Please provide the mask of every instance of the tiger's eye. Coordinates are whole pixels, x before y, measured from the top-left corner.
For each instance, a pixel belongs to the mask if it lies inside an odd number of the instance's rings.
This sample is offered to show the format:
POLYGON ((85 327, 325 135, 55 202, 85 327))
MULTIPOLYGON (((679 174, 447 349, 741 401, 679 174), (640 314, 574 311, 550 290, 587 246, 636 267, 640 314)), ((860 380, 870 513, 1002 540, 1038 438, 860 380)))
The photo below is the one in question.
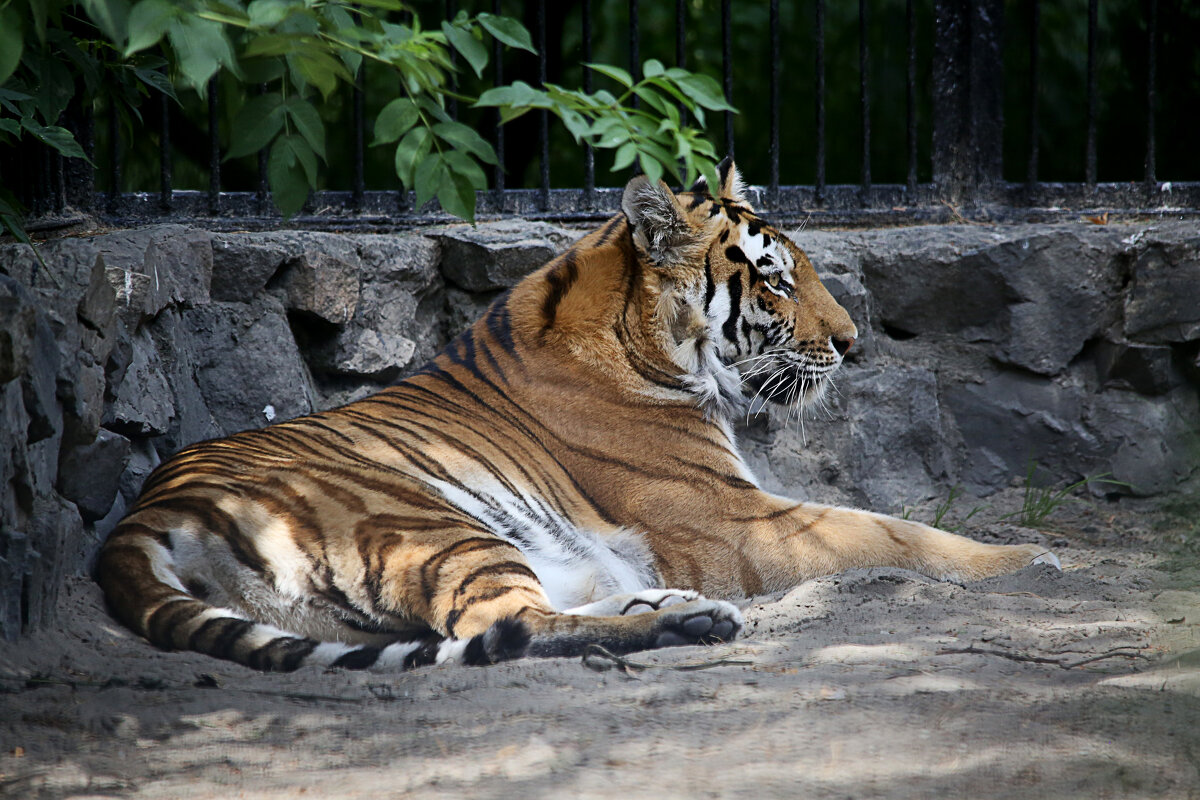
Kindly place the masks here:
POLYGON ((781 280, 781 277, 778 273, 768 276, 767 281, 771 287, 775 288, 779 288, 781 280))

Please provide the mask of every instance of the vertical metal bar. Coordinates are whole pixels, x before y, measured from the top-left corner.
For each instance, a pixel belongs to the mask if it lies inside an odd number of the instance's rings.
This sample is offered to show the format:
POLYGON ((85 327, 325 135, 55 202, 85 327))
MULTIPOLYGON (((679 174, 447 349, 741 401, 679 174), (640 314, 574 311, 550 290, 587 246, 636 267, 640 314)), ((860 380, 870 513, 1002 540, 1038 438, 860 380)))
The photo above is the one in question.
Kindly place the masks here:
POLYGON ((53 210, 57 212, 62 212, 66 205, 64 158, 61 153, 54 151, 51 164, 52 194, 51 198, 53 210))
POLYGON ((1096 182, 1096 134, 1098 99, 1096 74, 1097 58, 1098 0, 1089 0, 1088 9, 1087 72, 1087 105, 1086 128, 1085 181, 1089 189, 1094 189, 1096 182))
POLYGON ((779 189, 780 135, 780 119, 781 111, 779 102, 781 59, 779 0, 770 0, 769 13, 771 69, 770 73, 770 95, 769 106, 770 122, 769 145, 769 193, 772 204, 777 201, 779 189))
MULTIPOLYGON (((549 203, 550 177, 549 152, 549 122, 548 113, 544 108, 540 113, 540 125, 539 136, 541 153, 540 166, 541 179, 540 194, 540 206, 542 210, 548 209, 549 203)), ((545 0, 538 0, 537 11, 537 37, 539 86, 545 88, 547 76, 546 31, 546 17, 545 0)))
POLYGON ((908 164, 907 177, 907 190, 910 195, 916 195, 918 180, 917 151, 916 95, 917 70, 915 0, 906 0, 907 56, 906 107, 908 164))
MULTIPOLYGON (((505 159, 505 136, 499 109, 495 113, 495 147, 497 155, 497 164, 494 170, 493 187, 496 194, 496 205, 498 210, 503 208, 503 197, 505 189, 505 177, 504 173, 505 159)), ((493 39, 494 86, 503 86, 503 48, 499 40, 493 39)), ((492 14, 501 15, 501 0, 492 0, 492 14)))
MULTIPOLYGON (((731 0, 722 0, 722 34, 723 78, 724 94, 726 102, 732 105, 732 66, 731 0)), ((734 154, 733 114, 727 110, 724 114, 726 155, 732 158, 734 154)))
POLYGON ((159 96, 160 116, 160 207, 165 210, 169 210, 172 203, 172 174, 170 124, 170 97, 164 92, 160 92, 159 96))
POLYGON ((209 185, 208 194, 209 212, 214 215, 220 212, 220 154, 219 131, 218 81, 215 75, 209 81, 207 91, 209 150, 209 185))
POLYGON ((1148 34, 1147 112, 1146 152, 1145 165, 1145 182, 1148 190, 1154 188, 1156 182, 1155 119, 1157 48, 1157 0, 1150 0, 1149 5, 1148 34))
POLYGON ((868 14, 867 0, 859 0, 860 68, 860 102, 862 147, 861 166, 861 183, 865 201, 865 195, 871 189, 870 116, 869 74, 868 14))
POLYGON ((816 0, 815 43, 816 76, 815 97, 815 133, 816 169, 814 199, 819 204, 823 203, 826 186, 825 119, 825 77, 824 28, 825 6, 824 0, 816 0))
MULTIPOLYGON (((595 185, 595 155, 594 150, 590 144, 585 147, 584 182, 584 199, 585 207, 591 207, 595 185)), ((582 32, 583 60, 585 64, 592 62, 592 11, 591 0, 584 0, 583 7, 582 32)), ((583 92, 590 94, 592 90, 592 71, 585 67, 583 74, 583 92)))
POLYGON ((1029 29, 1030 45, 1029 65, 1028 110, 1029 121, 1028 134, 1029 151, 1026 182, 1032 189, 1038 181, 1039 144, 1038 139, 1039 130, 1040 54, 1040 0, 1031 0, 1029 29))
MULTIPOLYGON (((258 203, 260 207, 260 212, 265 212, 268 200, 269 185, 268 184, 268 152, 265 147, 258 152, 258 185, 256 195, 258 203)), ((259 94, 262 95, 267 93, 268 88, 267 84, 260 84, 259 89, 259 94)))
MULTIPOLYGON (((452 68, 449 75, 450 89, 453 93, 458 91, 458 80, 456 71, 458 62, 458 52, 450 45, 448 48, 450 61, 452 68)), ((458 120, 458 112, 457 99, 452 96, 446 96, 446 110, 453 120, 458 120)), ((452 22, 457 13, 457 0, 445 0, 445 16, 447 21, 452 22)))
MULTIPOLYGON (((410 210, 410 205, 411 199, 409 189, 404 186, 402 180, 397 191, 397 211, 402 212, 406 212, 410 210)), ((411 27, 413 24, 413 19, 414 15, 412 11, 406 10, 399 13, 400 24, 411 27)), ((402 80, 399 91, 401 96, 408 95, 402 80)))
MULTIPOLYGON (((630 73, 635 83, 641 79, 639 0, 629 0, 628 6, 629 22, 629 43, 630 73)), ((640 98, 635 94, 632 98, 632 108, 640 108, 640 98)))
POLYGON ((363 207, 365 192, 365 122, 364 101, 365 79, 365 61, 359 65, 355 78, 352 101, 353 131, 353 175, 352 198, 353 205, 360 211, 363 207))
POLYGON ((109 143, 108 196, 107 204, 110 211, 115 211, 118 203, 121 191, 121 145, 119 116, 114 92, 110 97, 108 105, 108 133, 109 143))
MULTIPOLYGON (((686 69, 686 0, 676 0, 676 39, 675 60, 676 66, 682 69, 686 69)), ((687 118, 686 106, 681 102, 679 107, 681 122, 686 124, 687 118)))

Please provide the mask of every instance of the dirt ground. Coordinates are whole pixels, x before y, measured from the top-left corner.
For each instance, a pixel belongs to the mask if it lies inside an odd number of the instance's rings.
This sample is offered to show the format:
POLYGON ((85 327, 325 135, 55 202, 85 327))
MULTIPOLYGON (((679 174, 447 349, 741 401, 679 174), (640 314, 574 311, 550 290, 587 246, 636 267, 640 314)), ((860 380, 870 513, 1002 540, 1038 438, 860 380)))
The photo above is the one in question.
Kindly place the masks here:
MULTIPOLYGON (((1178 544, 1197 525, 1126 501, 1062 507, 1039 532, 980 514, 970 520, 971 535, 990 541, 1043 541, 1062 557, 1063 572, 1041 565, 1012 575, 957 586, 895 569, 863 569, 810 581, 783 595, 757 598, 746 605, 747 627, 736 643, 679 648, 631 657, 653 667, 594 670, 577 659, 529 659, 488 668, 432 667, 397 675, 311 670, 270 676, 194 654, 159 652, 123 630, 105 614, 97 587, 83 579, 71 581, 63 598, 60 629, 0 646, 0 796, 27 798, 559 797, 686 798, 727 797, 1109 797, 1200 798, 1200 567, 1178 544)), ((929 521, 932 507, 916 509, 913 518, 929 521)), ((1016 493, 991 504, 1020 506, 1016 493)))

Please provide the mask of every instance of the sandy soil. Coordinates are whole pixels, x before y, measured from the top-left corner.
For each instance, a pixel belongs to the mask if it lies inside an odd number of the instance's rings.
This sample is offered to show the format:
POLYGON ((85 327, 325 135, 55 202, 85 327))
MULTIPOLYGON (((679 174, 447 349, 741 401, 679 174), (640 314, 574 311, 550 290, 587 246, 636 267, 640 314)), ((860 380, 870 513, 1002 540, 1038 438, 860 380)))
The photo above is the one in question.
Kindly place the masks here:
MULTIPOLYGON (((95 585, 75 579, 63 597, 61 627, 0 649, 0 794, 6 797, 255 798, 328 797, 934 797, 1200 797, 1200 567, 1182 555, 1177 541, 1189 525, 1133 505, 1102 503, 1059 509, 1045 533, 975 516, 971 534, 993 541, 1042 540, 1063 556, 1064 572, 1040 565, 1013 575, 962 585, 937 582, 900 569, 857 570, 808 582, 781 596, 757 598, 746 607, 747 627, 739 641, 721 646, 677 648, 633 657, 653 668, 593 670, 576 659, 527 660, 487 668, 435 667, 395 675, 309 670, 290 675, 265 675, 193 654, 158 652, 108 619, 95 585)), ((932 508, 920 508, 913 518, 929 520, 932 508)))

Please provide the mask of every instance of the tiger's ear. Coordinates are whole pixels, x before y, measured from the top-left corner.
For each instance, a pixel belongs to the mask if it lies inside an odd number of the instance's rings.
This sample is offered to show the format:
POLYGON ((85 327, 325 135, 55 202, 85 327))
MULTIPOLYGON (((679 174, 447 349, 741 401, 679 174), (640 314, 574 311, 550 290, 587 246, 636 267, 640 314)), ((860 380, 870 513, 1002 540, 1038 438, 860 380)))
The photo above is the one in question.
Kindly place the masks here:
POLYGON ((690 262, 702 256, 705 242, 702 233, 689 222, 686 209, 662 180, 652 184, 645 175, 638 175, 629 181, 624 191, 621 206, 631 226, 635 245, 656 265, 667 267, 690 262))
MULTIPOLYGON (((726 156, 717 166, 717 172, 721 185, 717 196, 741 204, 748 205, 745 196, 746 186, 731 156, 726 156)), ((707 181, 704 176, 700 176, 691 187, 690 191, 694 193, 710 193, 707 181)))

